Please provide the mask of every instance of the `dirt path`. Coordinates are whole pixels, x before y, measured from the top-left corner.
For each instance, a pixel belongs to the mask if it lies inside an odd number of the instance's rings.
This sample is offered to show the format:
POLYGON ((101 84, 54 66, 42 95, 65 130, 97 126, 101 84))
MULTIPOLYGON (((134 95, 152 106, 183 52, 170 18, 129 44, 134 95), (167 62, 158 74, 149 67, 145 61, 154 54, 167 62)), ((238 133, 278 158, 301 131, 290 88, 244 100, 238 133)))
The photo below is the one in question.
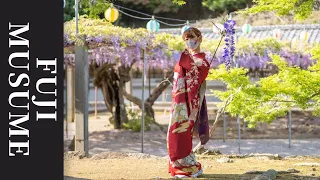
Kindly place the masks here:
MULTIPOLYGON (((91 113, 89 120, 89 152, 91 156, 105 154, 111 151, 120 153, 120 155, 112 156, 107 156, 96 159, 85 158, 83 159, 65 157, 65 180, 83 180, 130 179, 140 179, 171 178, 167 171, 167 166, 168 160, 163 156, 167 156, 166 143, 166 133, 153 126, 151 131, 145 132, 144 153, 160 156, 156 157, 139 158, 139 156, 127 157, 121 153, 137 153, 141 151, 141 134, 123 130, 114 130, 107 120, 107 115, 100 115, 95 119, 91 113)), ((251 158, 235 158, 233 163, 218 163, 216 160, 221 156, 211 156, 208 158, 198 157, 199 161, 204 165, 204 174, 200 179, 239 179, 244 180, 254 178, 258 174, 245 174, 249 171, 265 171, 269 169, 273 169, 277 171, 285 171, 293 167, 301 172, 297 173, 278 173, 277 179, 315 179, 320 180, 320 167, 295 166, 294 164, 306 162, 313 163, 320 163, 319 154, 320 145, 319 134, 319 118, 311 120, 301 120, 301 125, 294 127, 304 131, 293 131, 292 147, 288 149, 288 139, 260 139, 268 136, 272 136, 274 132, 280 132, 273 137, 286 137, 285 127, 284 120, 280 120, 275 122, 269 126, 267 131, 263 133, 263 128, 255 131, 241 131, 241 134, 245 137, 253 136, 257 139, 241 139, 241 154, 254 153, 274 153, 279 154, 283 157, 293 155, 314 155, 318 157, 314 158, 301 158, 281 160, 274 160, 251 158), (302 134, 310 133, 309 139, 298 139, 302 134), (312 125, 301 126, 308 123, 312 121, 312 125), (282 129, 276 129, 280 124, 282 129)), ((238 153, 238 144, 237 139, 233 139, 237 133, 235 129, 231 129, 228 133, 229 139, 222 143, 221 127, 214 133, 217 133, 215 138, 209 141, 206 148, 212 150, 219 150, 224 154, 238 153)), ((68 147, 74 134, 74 123, 70 123, 68 129, 69 136, 65 136, 65 147, 68 147)), ((159 114, 157 122, 163 125, 166 117, 159 114)), ((198 142, 195 139, 194 145, 198 142)), ((299 122, 297 118, 294 122, 299 122)))
MULTIPOLYGON (((89 159, 65 158, 65 175, 67 180, 82 180, 89 179, 95 180, 118 179, 156 179, 154 178, 162 179, 171 178, 167 171, 167 159, 165 158, 147 157, 143 158, 136 156, 126 157, 123 155, 108 155, 94 159, 89 159)), ((320 163, 320 158, 300 158, 277 160, 271 160, 267 158, 232 158, 233 162, 231 163, 218 163, 216 160, 222 156, 209 156, 203 157, 199 156, 198 159, 202 164, 204 168, 204 174, 198 179, 242 179, 244 180, 253 178, 258 175, 258 172, 251 174, 245 174, 250 171, 266 171, 270 169, 273 169, 277 171, 286 171, 293 168, 299 171, 298 173, 284 173, 278 172, 276 179, 320 179, 320 167, 302 166, 296 166, 295 164, 304 162, 313 163, 320 163)))

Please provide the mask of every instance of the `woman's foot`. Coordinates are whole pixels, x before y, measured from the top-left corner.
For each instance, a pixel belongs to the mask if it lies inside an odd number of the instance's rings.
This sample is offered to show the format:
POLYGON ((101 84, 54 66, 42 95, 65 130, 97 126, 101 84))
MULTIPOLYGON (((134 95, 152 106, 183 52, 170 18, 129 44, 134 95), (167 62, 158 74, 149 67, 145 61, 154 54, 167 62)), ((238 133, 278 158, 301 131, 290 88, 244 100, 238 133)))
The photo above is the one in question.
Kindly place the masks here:
MULTIPOLYGON (((203 170, 201 169, 196 173, 191 175, 190 177, 192 178, 196 178, 201 175, 203 174, 203 170)), ((183 175, 176 175, 173 177, 182 178, 189 178, 189 176, 183 175)))
POLYGON ((198 172, 190 176, 194 178, 199 176, 203 174, 203 170, 201 168, 198 172))
POLYGON ((176 175, 173 177, 180 178, 190 178, 188 176, 184 175, 176 175))

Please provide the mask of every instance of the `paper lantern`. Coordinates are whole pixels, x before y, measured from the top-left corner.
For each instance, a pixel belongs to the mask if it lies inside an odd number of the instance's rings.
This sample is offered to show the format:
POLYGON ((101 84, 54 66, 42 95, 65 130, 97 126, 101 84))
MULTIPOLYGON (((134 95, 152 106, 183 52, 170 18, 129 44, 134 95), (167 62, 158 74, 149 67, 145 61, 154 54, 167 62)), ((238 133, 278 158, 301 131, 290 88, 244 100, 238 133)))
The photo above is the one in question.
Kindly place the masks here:
POLYGON ((279 29, 274 29, 273 32, 273 37, 277 39, 281 39, 283 34, 283 32, 279 29))
POLYGON ((309 38, 310 35, 309 34, 307 31, 302 31, 300 34, 300 40, 303 42, 307 42, 309 38))
POLYGON ((248 34, 252 32, 252 26, 249 24, 244 24, 242 27, 242 31, 244 34, 248 34))
POLYGON ((214 25, 213 26, 213 32, 216 34, 220 35, 221 33, 222 32, 219 32, 224 30, 224 26, 222 24, 218 23, 214 25))
POLYGON ((190 28, 189 23, 189 21, 187 21, 185 26, 183 26, 181 30, 181 34, 183 34, 186 30, 190 28))
POLYGON ((158 31, 160 27, 160 26, 159 22, 155 19, 154 18, 154 17, 151 18, 153 19, 149 21, 146 26, 147 30, 151 31, 152 32, 158 32, 158 31))
POLYGON ((112 23, 116 21, 118 19, 119 15, 119 12, 116 8, 115 9, 111 3, 111 7, 106 10, 104 16, 105 14, 105 17, 108 21, 112 23))

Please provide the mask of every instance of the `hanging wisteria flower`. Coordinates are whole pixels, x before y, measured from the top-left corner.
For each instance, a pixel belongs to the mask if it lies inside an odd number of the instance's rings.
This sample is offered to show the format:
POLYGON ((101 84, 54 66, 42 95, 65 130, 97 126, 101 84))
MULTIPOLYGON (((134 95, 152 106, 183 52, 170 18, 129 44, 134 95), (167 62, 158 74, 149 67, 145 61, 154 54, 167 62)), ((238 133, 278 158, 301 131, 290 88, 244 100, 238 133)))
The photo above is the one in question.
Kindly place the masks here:
MULTIPOLYGON (((164 69, 168 68, 172 69, 179 60, 181 55, 181 51, 185 44, 181 42, 181 37, 167 34, 156 34, 150 33, 143 29, 125 29, 107 24, 101 21, 81 19, 87 23, 79 23, 80 29, 84 29, 87 34, 86 39, 89 51, 88 63, 96 63, 97 65, 110 64, 116 64, 120 62, 125 66, 130 66, 142 68, 142 49, 148 46, 146 59, 152 68, 164 69)), ((208 58, 215 57, 211 67, 215 68, 224 63, 230 68, 233 56, 237 56, 236 67, 242 67, 256 71, 262 71, 267 68, 268 64, 271 60, 269 53, 278 54, 287 62, 289 66, 297 66, 305 69, 316 62, 309 55, 299 52, 292 52, 285 48, 271 47, 263 47, 264 52, 250 47, 246 49, 240 50, 235 54, 234 42, 235 38, 235 32, 234 27, 236 22, 232 20, 226 20, 222 34, 226 44, 224 52, 209 52, 212 47, 207 45, 208 43, 204 43, 203 49, 208 58)), ((74 47, 77 41, 74 30, 74 24, 69 27, 65 26, 64 42, 65 52, 65 64, 75 64, 74 47)))
POLYGON ((66 34, 64 34, 64 47, 66 47, 73 44, 73 42, 70 38, 70 35, 66 34))
POLYGON ((227 20, 224 24, 225 34, 226 32, 225 39, 225 43, 226 47, 224 49, 224 53, 223 57, 225 61, 224 62, 226 66, 227 69, 229 70, 231 66, 231 62, 233 58, 235 50, 234 41, 234 37, 235 31, 234 27, 236 23, 235 20, 227 20))

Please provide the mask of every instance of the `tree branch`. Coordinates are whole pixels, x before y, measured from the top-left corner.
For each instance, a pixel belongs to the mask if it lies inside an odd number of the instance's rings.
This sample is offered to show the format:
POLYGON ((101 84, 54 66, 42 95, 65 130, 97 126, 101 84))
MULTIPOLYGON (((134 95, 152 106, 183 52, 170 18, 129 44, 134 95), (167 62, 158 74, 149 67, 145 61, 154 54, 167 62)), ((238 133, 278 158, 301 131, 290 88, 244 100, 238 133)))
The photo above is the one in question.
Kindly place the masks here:
POLYGON ((320 95, 320 91, 318 92, 313 94, 308 98, 311 99, 316 96, 320 95))
MULTIPOLYGON (((235 93, 230 95, 225 102, 224 106, 220 108, 217 112, 217 115, 213 124, 211 128, 209 133, 209 137, 211 138, 216 127, 217 127, 219 118, 221 114, 225 112, 226 107, 232 102, 234 96, 241 91, 242 87, 242 84, 235 93)), ((205 146, 200 144, 202 143, 200 141, 195 148, 194 147, 193 152, 195 152, 204 147, 205 146)))
POLYGON ((173 76, 174 72, 172 71, 168 73, 168 75, 167 80, 169 80, 164 82, 160 83, 155 89, 154 88, 151 94, 146 101, 148 103, 152 106, 156 100, 161 95, 163 91, 167 89, 167 88, 170 84, 170 83, 173 79, 173 76), (169 82, 167 81, 171 81, 169 82))
POLYGON ((126 92, 125 88, 123 91, 123 94, 127 100, 128 100, 136 105, 141 109, 142 107, 142 101, 141 99, 130 94, 126 92))

